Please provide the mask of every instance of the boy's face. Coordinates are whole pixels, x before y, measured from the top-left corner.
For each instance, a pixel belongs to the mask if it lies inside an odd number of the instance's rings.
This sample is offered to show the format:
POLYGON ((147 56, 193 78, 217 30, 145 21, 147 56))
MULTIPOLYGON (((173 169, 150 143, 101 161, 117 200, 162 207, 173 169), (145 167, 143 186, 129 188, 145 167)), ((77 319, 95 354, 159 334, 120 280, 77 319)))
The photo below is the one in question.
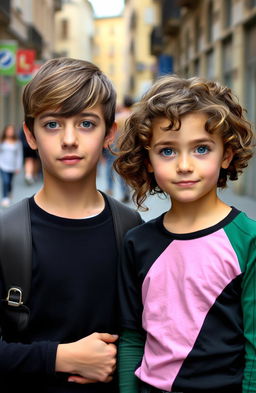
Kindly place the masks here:
POLYGON ((63 117, 59 111, 53 111, 49 110, 42 113, 35 118, 34 125, 34 136, 24 124, 24 131, 29 144, 33 149, 37 149, 42 163, 43 171, 45 180, 52 179, 68 182, 73 182, 88 179, 96 180, 96 168, 102 152, 102 148, 111 144, 115 130, 115 124, 106 136, 106 127, 101 105, 98 105, 92 108, 85 109, 80 113, 70 117, 63 117))
POLYGON ((220 168, 227 168, 232 160, 233 154, 229 149, 225 153, 221 136, 216 133, 210 135, 205 129, 205 124, 207 120, 207 116, 202 113, 192 113, 186 115, 181 118, 181 128, 177 131, 165 131, 161 128, 167 127, 170 123, 168 119, 164 118, 155 119, 153 123, 153 133, 149 153, 150 164, 148 166, 148 171, 154 173, 156 181, 160 188, 170 195, 172 202, 176 201, 182 203, 194 202, 208 195, 216 195, 217 184, 219 176, 220 168))

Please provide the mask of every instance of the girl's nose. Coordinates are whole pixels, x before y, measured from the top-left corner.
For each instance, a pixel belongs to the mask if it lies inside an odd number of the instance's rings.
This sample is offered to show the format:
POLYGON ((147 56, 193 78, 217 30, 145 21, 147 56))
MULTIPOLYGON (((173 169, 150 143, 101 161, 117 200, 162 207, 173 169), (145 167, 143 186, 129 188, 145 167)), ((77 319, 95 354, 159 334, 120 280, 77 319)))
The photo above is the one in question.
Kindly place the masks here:
POLYGON ((192 159, 191 158, 188 154, 180 154, 178 158, 177 165, 177 172, 189 172, 193 171, 192 159))

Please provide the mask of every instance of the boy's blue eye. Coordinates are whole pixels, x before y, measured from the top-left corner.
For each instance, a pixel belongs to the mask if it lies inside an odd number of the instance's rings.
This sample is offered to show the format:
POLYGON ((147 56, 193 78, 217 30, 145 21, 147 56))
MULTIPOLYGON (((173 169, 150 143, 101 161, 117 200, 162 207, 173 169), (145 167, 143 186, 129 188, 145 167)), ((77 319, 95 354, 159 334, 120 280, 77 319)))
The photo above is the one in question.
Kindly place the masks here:
POLYGON ((196 152, 201 155, 203 155, 209 152, 209 147, 204 145, 200 145, 202 146, 198 146, 196 149, 196 152))
POLYGON ((48 129, 55 129, 58 125, 58 123, 54 121, 51 121, 47 123, 46 126, 48 129))
POLYGON ((169 157, 173 155, 174 153, 173 149, 171 148, 163 148, 160 152, 161 155, 165 157, 169 157))
POLYGON ((81 126, 85 128, 89 128, 93 126, 91 125, 93 125, 91 121, 85 120, 86 121, 82 121, 81 126))

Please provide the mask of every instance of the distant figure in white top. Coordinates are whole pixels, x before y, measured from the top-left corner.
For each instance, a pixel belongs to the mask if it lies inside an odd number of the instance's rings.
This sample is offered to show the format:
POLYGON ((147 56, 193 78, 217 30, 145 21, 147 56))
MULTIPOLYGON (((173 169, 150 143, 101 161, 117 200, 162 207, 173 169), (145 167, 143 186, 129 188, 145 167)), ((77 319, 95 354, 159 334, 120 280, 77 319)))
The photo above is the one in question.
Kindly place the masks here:
POLYGON ((13 178, 14 174, 18 173, 22 167, 23 159, 22 149, 22 145, 16 133, 13 125, 10 124, 5 126, 0 141, 0 169, 2 181, 2 193, 3 197, 1 203, 1 207, 9 207, 11 200, 11 195, 13 183, 13 178))

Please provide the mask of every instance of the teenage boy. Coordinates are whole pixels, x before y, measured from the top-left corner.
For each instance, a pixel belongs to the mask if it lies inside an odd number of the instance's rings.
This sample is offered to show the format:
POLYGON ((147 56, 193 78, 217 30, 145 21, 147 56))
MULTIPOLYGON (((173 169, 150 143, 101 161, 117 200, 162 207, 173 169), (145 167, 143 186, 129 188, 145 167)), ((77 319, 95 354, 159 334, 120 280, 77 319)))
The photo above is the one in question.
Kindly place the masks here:
MULTIPOLYGON (((112 393, 117 391, 115 380, 116 350, 118 327, 116 288, 116 270, 118 251, 110 198, 96 189, 96 177, 97 165, 103 149, 113 141, 115 130, 115 106, 116 94, 109 80, 95 65, 85 61, 67 58, 60 58, 47 61, 24 90, 23 101, 25 118, 24 131, 30 147, 38 151, 41 161, 44 181, 41 189, 29 199, 32 240, 32 277, 28 305, 30 309, 29 325, 22 334, 15 334, 5 331, 0 346, 0 391, 15 393, 19 390, 35 392, 67 393, 76 392, 101 392, 112 393)), ((0 296, 4 297, 4 281, 0 278, 0 296)), ((141 217, 136 213, 138 223, 141 217)))

